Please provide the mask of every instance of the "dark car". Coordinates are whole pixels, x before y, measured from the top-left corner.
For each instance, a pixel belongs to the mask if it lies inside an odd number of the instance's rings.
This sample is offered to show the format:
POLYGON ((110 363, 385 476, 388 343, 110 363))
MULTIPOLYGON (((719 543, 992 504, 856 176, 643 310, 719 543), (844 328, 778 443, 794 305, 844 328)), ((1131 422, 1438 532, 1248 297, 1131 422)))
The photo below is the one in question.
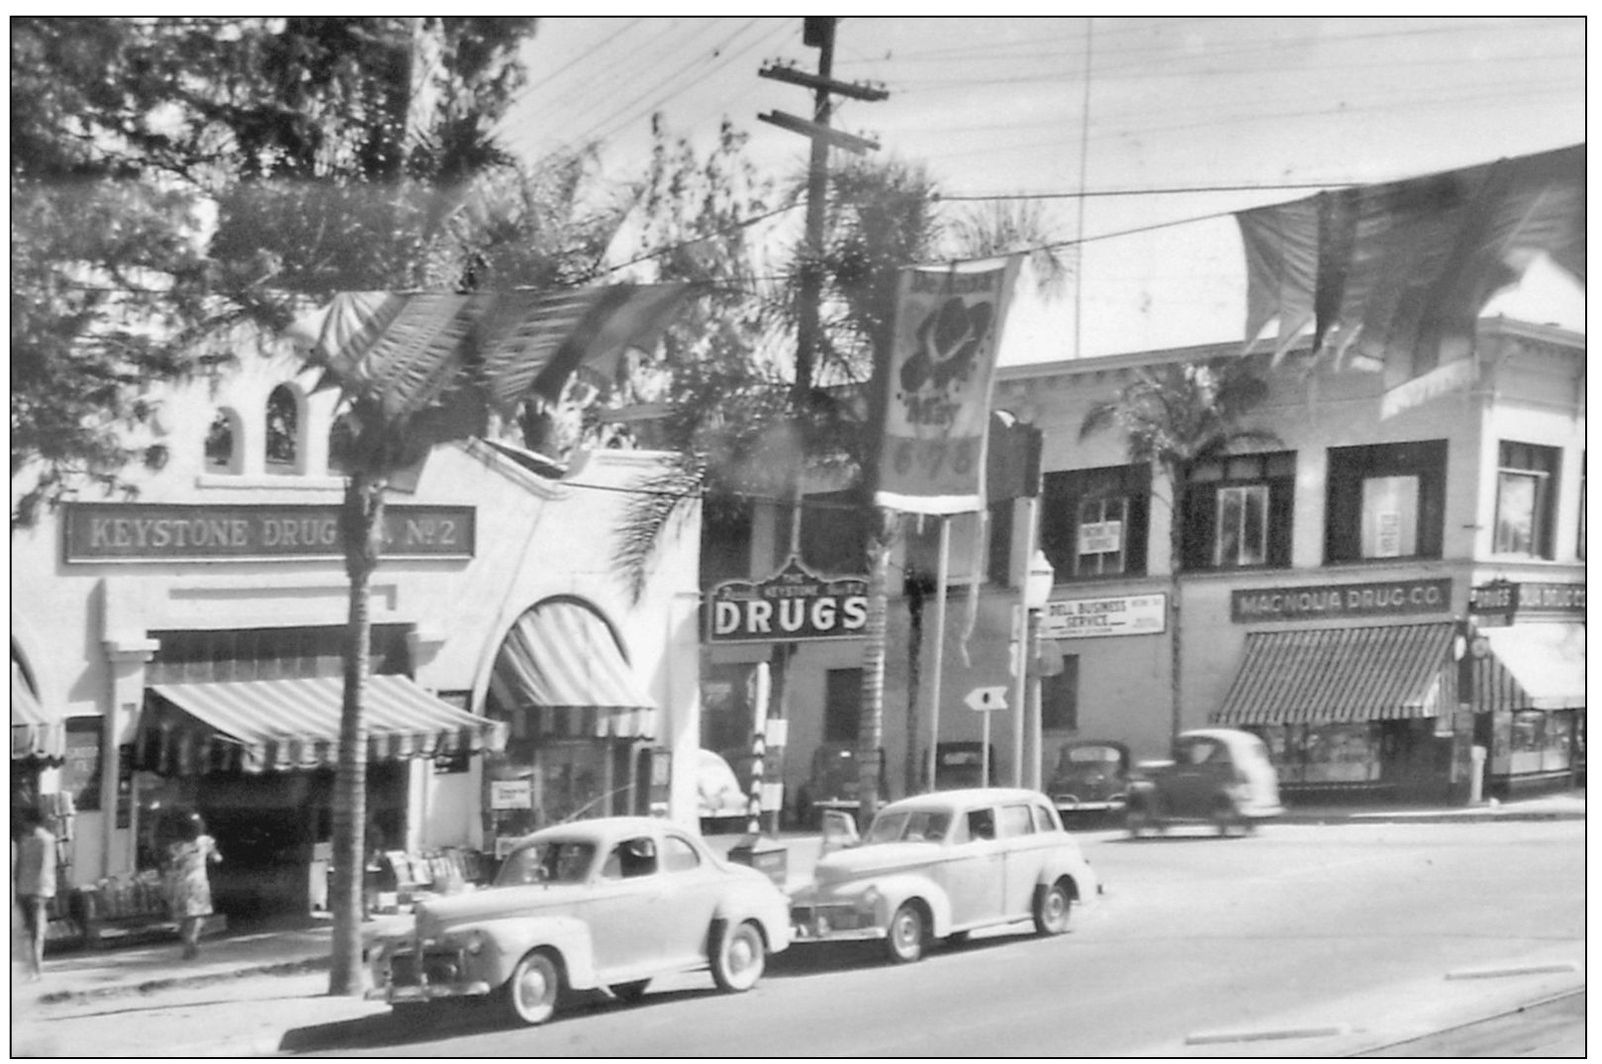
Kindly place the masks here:
POLYGON ((1093 739, 1067 742, 1061 747, 1046 791, 1063 818, 1078 814, 1106 814, 1122 812, 1126 804, 1131 762, 1130 751, 1125 744, 1108 740, 1093 739))
POLYGON ((1211 728, 1182 732, 1175 741, 1172 761, 1144 762, 1137 766, 1131 781, 1125 815, 1129 832, 1137 836, 1148 829, 1163 830, 1169 822, 1200 821, 1215 824, 1220 834, 1228 834, 1233 827, 1249 833, 1258 821, 1282 814, 1277 777, 1264 743, 1252 733, 1226 728, 1211 728))
MULTIPOLYGON (((820 825, 822 812, 827 809, 844 810, 855 816, 858 808, 859 762, 855 743, 828 742, 822 744, 815 750, 808 779, 801 786, 797 796, 796 809, 798 819, 803 826, 814 829, 820 825)), ((879 797, 882 802, 888 797, 882 750, 879 759, 879 797)))
POLYGON ((997 781, 994 746, 988 749, 989 771, 987 780, 984 771, 985 746, 979 741, 949 741, 937 744, 934 790, 964 789, 995 785, 997 781))

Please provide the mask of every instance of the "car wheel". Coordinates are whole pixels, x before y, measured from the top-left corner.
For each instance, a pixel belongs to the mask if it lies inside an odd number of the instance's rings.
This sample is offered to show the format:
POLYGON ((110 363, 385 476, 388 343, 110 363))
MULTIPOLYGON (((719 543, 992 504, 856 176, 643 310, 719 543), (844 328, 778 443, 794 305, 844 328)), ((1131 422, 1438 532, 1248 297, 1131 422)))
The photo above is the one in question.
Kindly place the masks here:
POLYGON ((742 992, 752 988, 764 972, 766 948, 760 929, 754 921, 746 921, 719 936, 712 960, 712 974, 719 989, 728 992, 742 992))
POLYGON ((1227 836, 1233 826, 1235 826, 1239 818, 1233 804, 1226 799, 1221 799, 1214 807, 1212 819, 1220 836, 1227 836))
POLYGON ((927 929, 923 910, 912 901, 902 904, 893 914, 889 924, 886 942, 889 959, 895 963, 909 963, 918 961, 923 954, 927 929))
POLYGON ((650 981, 649 979, 641 979, 614 985, 610 987, 610 992, 618 1001, 629 1004, 638 1003, 644 996, 650 981))
POLYGON ((504 989, 508 1005, 514 1017, 525 1025, 543 1024, 554 1013, 561 988, 562 980, 560 968, 553 954, 545 950, 534 950, 522 958, 515 967, 504 989))
POLYGON ((1063 882, 1059 880, 1040 892, 1036 902, 1033 915, 1036 932, 1041 935, 1057 935, 1067 931, 1071 909, 1071 898, 1063 882))

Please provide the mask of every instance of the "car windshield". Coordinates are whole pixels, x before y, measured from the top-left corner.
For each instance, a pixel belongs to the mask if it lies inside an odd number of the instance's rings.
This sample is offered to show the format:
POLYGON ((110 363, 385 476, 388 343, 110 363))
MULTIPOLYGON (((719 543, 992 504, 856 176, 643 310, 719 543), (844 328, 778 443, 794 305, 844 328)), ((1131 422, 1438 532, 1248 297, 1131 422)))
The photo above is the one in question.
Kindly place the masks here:
POLYGON ((596 855, 596 846, 589 841, 566 840, 548 840, 521 847, 509 855, 495 879, 496 886, 524 885, 539 883, 578 883, 585 879, 596 855))
POLYGON ((884 813, 874 819, 865 842, 869 844, 898 841, 917 841, 938 842, 944 839, 950 824, 950 816, 948 812, 931 810, 913 810, 884 813))

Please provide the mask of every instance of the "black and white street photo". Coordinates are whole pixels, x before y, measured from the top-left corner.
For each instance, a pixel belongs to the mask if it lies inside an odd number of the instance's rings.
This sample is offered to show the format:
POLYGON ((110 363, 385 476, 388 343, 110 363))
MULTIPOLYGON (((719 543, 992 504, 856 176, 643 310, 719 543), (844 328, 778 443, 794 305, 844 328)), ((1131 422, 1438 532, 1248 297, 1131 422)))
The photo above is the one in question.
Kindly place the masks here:
POLYGON ((1587 19, 1583 16, 13 15, 10 19, 11 1057, 1065 1058, 1586 1057, 1587 19))

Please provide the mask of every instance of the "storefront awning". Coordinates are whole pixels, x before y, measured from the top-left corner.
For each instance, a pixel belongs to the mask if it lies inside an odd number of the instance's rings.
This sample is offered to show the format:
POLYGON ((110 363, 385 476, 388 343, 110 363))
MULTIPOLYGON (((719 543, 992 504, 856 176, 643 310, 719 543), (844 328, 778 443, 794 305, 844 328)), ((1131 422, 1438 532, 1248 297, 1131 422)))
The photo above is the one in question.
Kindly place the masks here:
POLYGON ((1482 629, 1491 653, 1475 664, 1477 710, 1537 709, 1542 710, 1582 708, 1586 705, 1585 678, 1585 628, 1582 623, 1523 623, 1503 628, 1482 629))
MULTIPOLYGON (((229 770, 252 772, 333 767, 337 762, 343 698, 343 678, 320 677, 155 685, 150 690, 158 697, 147 702, 135 754, 138 766, 170 776, 229 770)), ((427 757, 503 747, 505 725, 456 708, 431 694, 403 675, 370 675, 365 686, 363 717, 370 761, 427 757)))
POLYGON ((1450 709, 1455 704, 1455 672, 1449 655, 1455 626, 1447 623, 1248 633, 1244 660, 1229 692, 1211 720, 1220 724, 1324 723, 1432 717, 1450 709))
POLYGON ((66 721, 64 716, 47 710, 23 674, 18 662, 13 659, 11 663, 11 756, 13 760, 37 759, 59 761, 64 758, 66 745, 66 721))
POLYGON ((512 737, 651 738, 655 735, 656 706, 632 672, 607 624, 594 611, 575 601, 548 602, 524 613, 511 628, 498 653, 490 685, 496 701, 511 716, 512 737))

